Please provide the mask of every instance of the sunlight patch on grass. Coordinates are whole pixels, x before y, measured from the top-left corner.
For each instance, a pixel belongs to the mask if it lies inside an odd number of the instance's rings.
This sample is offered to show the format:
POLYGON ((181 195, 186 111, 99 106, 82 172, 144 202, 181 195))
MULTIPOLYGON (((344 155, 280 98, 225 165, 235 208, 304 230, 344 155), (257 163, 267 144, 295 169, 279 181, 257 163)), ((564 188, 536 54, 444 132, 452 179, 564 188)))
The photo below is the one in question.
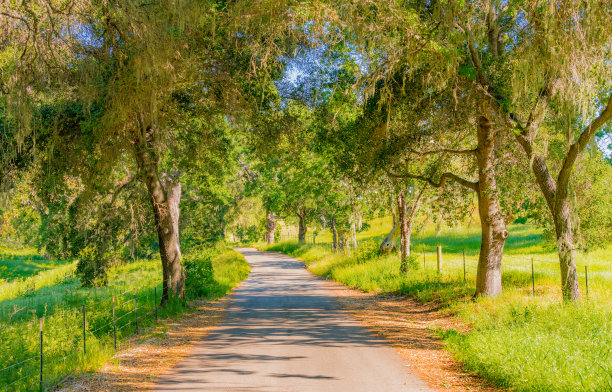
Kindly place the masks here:
MULTIPOLYGON (((466 367, 499 385, 518 391, 612 391, 612 271, 611 266, 612 244, 588 253, 576 253, 582 295, 586 296, 584 266, 589 268, 589 299, 574 303, 563 303, 561 299, 559 264, 555 249, 547 246, 536 228, 526 225, 510 225, 511 236, 506 246, 502 268, 503 294, 498 299, 481 298, 474 302, 470 300, 474 292, 479 240, 478 227, 416 239, 413 243, 413 251, 419 260, 419 268, 411 269, 405 277, 399 273, 399 257, 395 255, 373 257, 363 260, 354 254, 331 253, 329 246, 299 244, 294 240, 261 247, 266 250, 283 252, 304 261, 310 271, 320 276, 366 291, 391 294, 404 294, 425 302, 433 301, 451 311, 472 328, 466 333, 452 330, 439 333, 449 344, 449 348, 466 367), (444 247, 440 273, 438 273, 435 249, 439 243, 444 247), (531 259, 533 258, 536 296, 532 295, 531 259), (464 264, 462 250, 466 249, 464 282, 464 264)), ((371 231, 384 232, 371 227, 371 231)))

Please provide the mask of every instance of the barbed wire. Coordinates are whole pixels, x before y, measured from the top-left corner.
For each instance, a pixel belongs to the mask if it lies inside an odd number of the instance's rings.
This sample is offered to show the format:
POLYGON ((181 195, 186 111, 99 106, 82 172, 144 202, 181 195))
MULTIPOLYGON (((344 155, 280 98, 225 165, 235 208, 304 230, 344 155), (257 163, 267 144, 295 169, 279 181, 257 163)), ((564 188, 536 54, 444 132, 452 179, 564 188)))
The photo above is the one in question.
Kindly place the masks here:
POLYGON ((132 310, 128 312, 119 317, 116 318, 115 321, 118 321, 122 319, 128 315, 129 315, 135 311, 133 310, 132 310))
MULTIPOLYGON (((116 326, 120 321, 137 312, 140 319, 144 322, 152 319, 157 307, 153 293, 157 286, 153 286, 137 293, 132 289, 84 304, 86 308, 96 309, 96 305, 100 305, 116 299, 129 295, 125 300, 115 305, 115 309, 124 307, 136 300, 136 306, 113 320, 103 324, 90 332, 95 334, 103 330, 111 330, 115 326, 118 331, 135 326, 135 320, 129 319, 124 325, 116 326)), ((3 308, 6 312, 4 318, 11 320, 16 319, 23 320, 26 314, 33 314, 32 320, 24 321, 27 323, 39 319, 38 313, 48 310, 50 305, 55 309, 60 309, 68 315, 72 312, 82 311, 82 305, 75 305, 76 301, 62 300, 54 296, 50 302, 35 308, 25 306, 21 308, 9 307, 3 308)), ((59 318, 56 323, 48 323, 46 328, 47 334, 56 335, 62 335, 74 337, 79 330, 81 323, 77 320, 72 320, 64 316, 60 322, 59 318), (68 321, 75 321, 80 325, 76 326, 68 321)), ((52 358, 44 363, 44 367, 53 367, 62 362, 66 363, 67 359, 79 356, 80 350, 72 350, 71 352, 60 357, 60 353, 46 354, 46 356, 52 358)), ((38 359, 40 355, 35 355, 0 369, 0 373, 6 372, 13 369, 25 369, 25 365, 38 359)), ((4 350, 11 351, 19 349, 27 349, 38 345, 35 339, 28 339, 9 346, 5 346, 4 350)), ((29 378, 36 376, 40 372, 35 370, 13 381, 9 384, 0 387, 0 391, 8 390, 12 386, 29 378)), ((52 387, 54 388, 76 372, 76 368, 52 387)), ((90 319, 107 312, 94 312, 90 319)), ((30 388, 40 380, 36 379, 30 384, 30 388)))
POLYGON ((134 322, 131 320, 129 321, 125 324, 122 326, 117 328, 117 330, 120 330, 126 327, 127 326, 131 325, 134 322))
POLYGON ((0 369, 0 372, 3 372, 7 370, 15 367, 24 363, 31 361, 31 360, 39 358, 39 356, 38 355, 29 358, 17 363, 11 365, 4 368, 0 369))
POLYGON ((0 388, 0 390, 8 390, 9 387, 19 382, 24 380, 24 379, 32 377, 37 375, 37 372, 35 371, 20 378, 16 380, 15 380, 8 384, 0 388))

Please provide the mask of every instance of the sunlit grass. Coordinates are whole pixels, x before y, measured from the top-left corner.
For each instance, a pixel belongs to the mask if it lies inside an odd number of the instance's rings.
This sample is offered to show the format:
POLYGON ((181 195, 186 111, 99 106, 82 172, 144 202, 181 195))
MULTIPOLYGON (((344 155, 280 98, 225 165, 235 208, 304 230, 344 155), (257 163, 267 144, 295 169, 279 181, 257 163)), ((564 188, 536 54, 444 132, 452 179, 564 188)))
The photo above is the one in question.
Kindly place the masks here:
MULTIPOLYGON (((449 348, 465 366, 499 385, 518 391, 612 391, 612 244, 585 254, 577 252, 577 262, 582 294, 586 298, 585 266, 588 267, 589 289, 588 298, 575 303, 564 303, 561 299, 559 264, 555 249, 542 238, 541 231, 530 225, 509 225, 510 237, 506 244, 502 269, 503 293, 498 299, 484 298, 473 301, 480 234, 478 228, 459 229, 443 231, 438 235, 432 231, 426 231, 414 239, 412 251, 419 259, 419 268, 411 269, 405 277, 399 273, 399 258, 396 254, 360 260, 353 254, 331 253, 328 245, 300 245, 295 240, 261 247, 268 250, 283 252, 301 259, 313 273, 365 291, 408 295, 421 301, 432 301, 449 310, 471 327, 467 333, 452 330, 439 332, 448 343, 449 348), (439 273, 435 248, 442 245, 443 255, 439 273), (534 267, 534 280, 532 284, 532 259, 534 267), (463 251, 465 250, 465 282, 463 251)), ((392 224, 389 219, 381 224, 373 223, 365 233, 360 233, 360 241, 374 238, 381 240, 392 224)))
MULTIPOLYGON (((24 297, 16 297, 0 301, 0 390, 7 386, 9 390, 29 390, 31 385, 38 387, 37 382, 39 371, 39 328, 42 320, 44 328, 44 372, 47 388, 74 370, 80 372, 94 370, 114 356, 112 332, 113 296, 117 321, 117 335, 120 345, 125 338, 134 334, 137 322, 141 333, 144 328, 155 324, 155 299, 157 290, 157 301, 161 300, 161 267, 159 259, 138 261, 112 268, 109 272, 109 286, 102 288, 82 288, 77 279, 73 278, 36 290, 24 297), (85 305, 87 320, 86 331, 87 353, 83 348, 82 305, 85 305), (19 365, 7 370, 1 370, 13 364, 19 365)), ((248 275, 250 268, 243 256, 233 250, 225 250, 212 259, 214 281, 205 290, 208 298, 222 297, 248 275)), ((184 301, 172 300, 165 307, 156 309, 160 319, 175 317, 190 309, 184 301)), ((40 274, 47 274, 53 271, 45 271, 40 274)))

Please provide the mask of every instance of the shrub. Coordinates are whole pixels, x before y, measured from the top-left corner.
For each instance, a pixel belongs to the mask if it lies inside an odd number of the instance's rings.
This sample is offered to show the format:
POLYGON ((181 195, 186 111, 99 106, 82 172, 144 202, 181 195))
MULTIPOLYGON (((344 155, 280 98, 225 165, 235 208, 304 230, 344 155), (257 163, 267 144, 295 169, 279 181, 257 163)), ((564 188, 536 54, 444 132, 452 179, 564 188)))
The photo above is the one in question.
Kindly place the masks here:
POLYGON ((407 260, 408 268, 414 270, 419 270, 421 267, 420 258, 416 255, 413 253, 411 253, 407 260))
POLYGON ((79 255, 78 253, 79 259, 76 269, 76 274, 84 287, 102 287, 107 285, 108 281, 107 270, 110 265, 110 259, 108 255, 101 254, 100 249, 92 246, 87 246, 80 250, 79 255))
POLYGON ((193 251, 187 254, 183 258, 183 264, 186 276, 186 291, 188 296, 194 298, 206 296, 208 295, 214 282, 212 259, 219 252, 215 249, 203 249, 201 250, 193 251))
POLYGON ((365 262, 370 259, 380 256, 380 245, 377 241, 373 239, 369 239, 360 243, 357 251, 356 258, 359 263, 365 262))

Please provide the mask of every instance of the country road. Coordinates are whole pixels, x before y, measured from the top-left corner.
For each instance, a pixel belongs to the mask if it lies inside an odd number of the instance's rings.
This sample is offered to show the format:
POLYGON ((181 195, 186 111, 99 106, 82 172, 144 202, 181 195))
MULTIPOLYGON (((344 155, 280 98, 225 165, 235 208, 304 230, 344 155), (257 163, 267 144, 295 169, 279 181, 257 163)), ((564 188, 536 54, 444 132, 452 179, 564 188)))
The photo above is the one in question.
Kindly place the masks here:
POLYGON ((348 313, 342 310, 335 298, 333 286, 312 276, 301 263, 285 255, 246 248, 239 248, 253 269, 250 275, 235 291, 225 318, 215 330, 195 346, 189 357, 159 379, 156 385, 156 391, 344 391, 352 392, 367 391, 432 391, 417 376, 410 374, 408 365, 382 340, 373 336, 348 313))

